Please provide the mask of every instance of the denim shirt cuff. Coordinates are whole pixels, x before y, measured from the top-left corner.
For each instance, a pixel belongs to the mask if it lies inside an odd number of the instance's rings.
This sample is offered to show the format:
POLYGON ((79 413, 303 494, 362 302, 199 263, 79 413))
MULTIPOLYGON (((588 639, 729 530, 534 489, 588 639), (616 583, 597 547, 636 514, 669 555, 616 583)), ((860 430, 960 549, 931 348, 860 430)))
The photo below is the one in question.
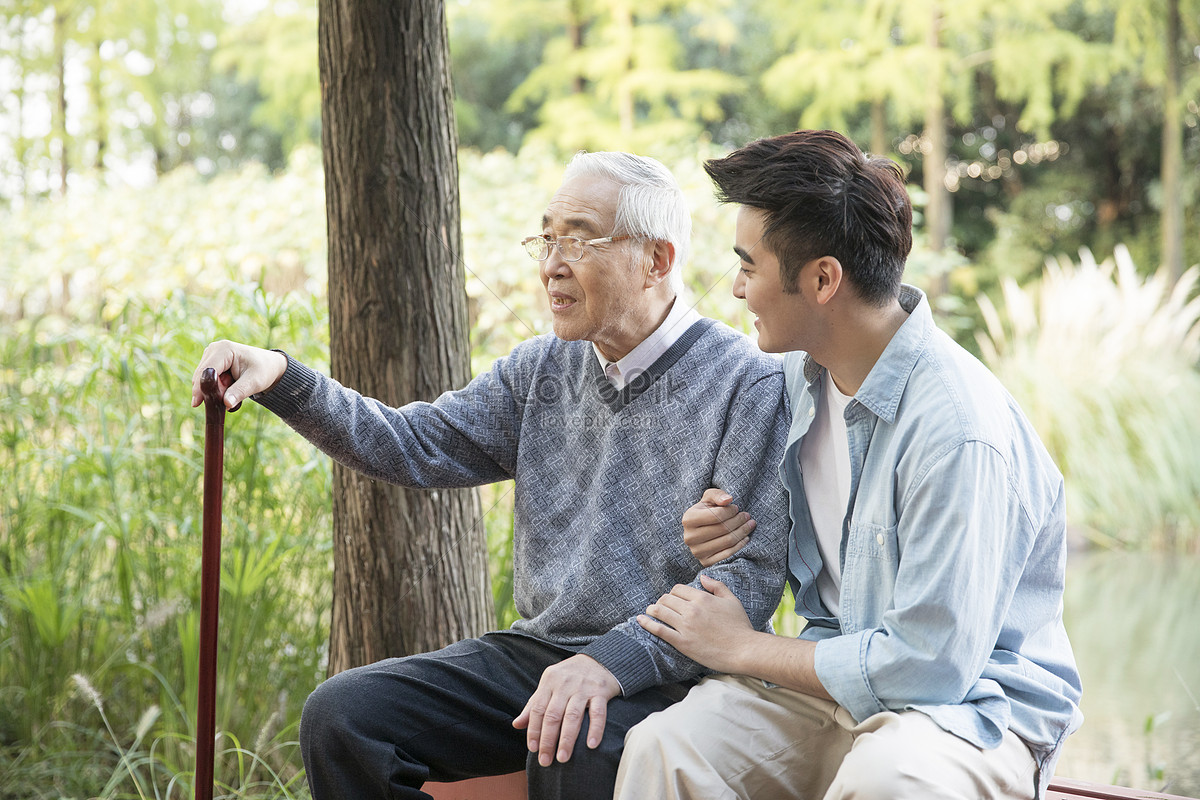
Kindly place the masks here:
POLYGON ((814 666, 818 679, 837 703, 847 709, 858 723, 877 713, 886 710, 872 691, 866 671, 867 650, 873 631, 868 630, 822 640, 817 643, 814 655, 814 666))

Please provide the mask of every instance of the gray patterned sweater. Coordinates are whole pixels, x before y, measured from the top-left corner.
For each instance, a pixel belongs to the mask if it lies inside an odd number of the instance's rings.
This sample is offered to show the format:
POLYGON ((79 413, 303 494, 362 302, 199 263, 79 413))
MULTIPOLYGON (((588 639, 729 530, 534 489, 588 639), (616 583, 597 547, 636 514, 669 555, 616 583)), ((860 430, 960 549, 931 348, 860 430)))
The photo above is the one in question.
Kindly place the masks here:
POLYGON ((789 521, 786 499, 778 475, 790 418, 778 359, 763 354, 748 338, 705 318, 694 324, 652 367, 618 392, 604 377, 589 343, 542 335, 521 344, 462 389, 445 393, 432 403, 414 402, 395 409, 363 396, 289 359, 287 370, 276 388, 255 398, 334 459, 371 477, 410 487, 464 487, 515 478, 514 595, 520 618, 512 630, 592 656, 612 672, 626 694, 699 675, 703 668, 640 627, 634 618, 677 582, 698 586, 701 571, 722 581, 739 597, 757 628, 766 627, 782 593, 789 521), (729 492, 759 523, 748 545, 729 559, 703 570, 683 543, 680 516, 712 485, 729 492))

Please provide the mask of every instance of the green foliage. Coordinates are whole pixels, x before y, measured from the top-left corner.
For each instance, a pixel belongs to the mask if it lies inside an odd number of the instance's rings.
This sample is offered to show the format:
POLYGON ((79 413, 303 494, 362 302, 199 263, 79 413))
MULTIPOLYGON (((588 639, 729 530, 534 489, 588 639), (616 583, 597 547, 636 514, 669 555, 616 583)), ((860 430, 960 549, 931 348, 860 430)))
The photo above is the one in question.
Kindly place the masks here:
POLYGON ((211 0, 25 0, 0 9, 0 73, 12 76, 18 90, 0 106, 0 200, 66 192, 59 179, 64 160, 71 186, 109 172, 125 182, 131 175, 162 174, 182 164, 194 163, 206 174, 252 157, 281 168, 292 148, 318 139, 319 89, 317 83, 315 3, 284 13, 283 5, 255 19, 237 19, 234 4, 211 0), (66 80, 66 93, 60 92, 60 64, 66 80), (40 120, 50 113, 49 126, 40 120))
MULTIPOLYGON (((502 36, 496 31, 500 21, 491 22, 475 8, 452 3, 447 9, 455 100, 456 123, 460 147, 487 151, 500 147, 514 153, 520 149, 525 133, 537 123, 533 112, 516 113, 506 110, 506 100, 539 61, 545 37, 535 25, 523 30, 518 37, 502 36)), ((488 4, 488 10, 495 14, 510 8, 512 4, 488 4)))
MULTIPOLYGON (((190 365, 206 342, 217 335, 293 342, 296 353, 319 364, 324 351, 310 333, 319 316, 312 303, 274 301, 260 289, 238 289, 207 299, 173 293, 164 300, 131 299, 112 316, 67 320, 50 316, 2 323, 4 371, 0 394, 0 467, 7 476, 0 527, 0 693, 8 699, 0 713, 0 745, 16 748, 29 762, 50 751, 60 760, 56 791, 112 797, 129 780, 141 788, 187 769, 196 683, 202 412, 190 408, 190 365), (103 720, 118 759, 105 787, 87 749, 79 750, 80 770, 69 767, 72 748, 86 748, 90 735, 71 693, 85 683, 107 698, 103 720)), ((232 736, 269 743, 287 719, 295 719, 305 695, 290 688, 311 686, 322 676, 329 596, 310 591, 327 580, 328 558, 328 463, 251 405, 227 425, 225 531, 218 728, 232 736)), ((273 770, 295 774, 294 751, 271 759, 273 770)))
MULTIPOLYGON (((1138 64, 1139 71, 1148 85, 1158 87, 1165 81, 1166 65, 1168 57, 1189 65, 1185 70, 1185 83, 1182 93, 1184 97, 1195 97, 1200 84, 1200 69, 1194 56, 1180 59, 1184 54, 1167 46, 1165 24, 1167 0, 1111 0, 1111 12, 1114 16, 1114 44, 1128 54, 1129 62, 1138 64)), ((1194 47, 1200 39, 1200 3, 1195 0, 1177 0, 1180 16, 1182 41, 1194 47)))
MULTIPOLYGON (((198 653, 198 601, 203 411, 190 408, 191 368, 206 343, 221 336, 280 346, 320 368, 327 361, 321 181, 317 159, 300 157, 288 175, 274 180, 256 166, 205 182, 189 170, 177 171, 145 193, 111 190, 31 206, 0 218, 0 242, 9 256, 0 265, 0 470, 7 476, 0 490, 0 797, 184 796, 191 780, 198 653)), ((254 404, 246 404, 226 425, 225 500, 217 725, 227 744, 216 773, 243 797, 292 797, 299 765, 293 731, 306 691, 323 677, 329 627, 329 462, 254 404)))
MULTIPOLYGON (((1197 0, 1179 0, 1182 31, 1175 55, 1182 72, 1177 107, 1164 107, 1166 0, 1022 0, 1018 2, 883 0, 852 4, 815 0, 660 0, 638 4, 614 0, 459 0, 446 5, 460 142, 467 149, 521 151, 631 148, 645 153, 679 152, 710 140, 730 146, 800 125, 837 127, 876 153, 892 153, 913 172, 913 181, 942 176, 955 199, 950 244, 976 266, 950 276, 960 296, 994 289, 1009 267, 990 251, 995 239, 1010 237, 1028 265, 1083 244, 1104 251, 1124 242, 1145 270, 1161 258, 1157 222, 1163 208, 1185 208, 1184 233, 1196 224, 1200 149, 1200 65, 1189 48, 1199 38, 1197 0), (1046 215, 1033 208, 1043 181, 1048 191, 1073 182, 1079 195, 1069 229, 1047 237, 1046 215), (946 102, 951 148, 945 165, 927 161, 931 143, 923 131, 926 108, 935 95, 946 102), (1160 179, 1163 123, 1182 117, 1184 149, 1181 186, 1160 179), (1050 143, 1062 148, 1057 163, 1013 160, 1050 143), (936 11, 942 23, 937 47, 927 37, 936 11)), ((255 159, 277 171, 319 135, 315 0, 249 6, 206 0, 11 0, 0 12, 0 74, 9 75, 12 90, 0 105, 0 206, 57 191, 60 153, 65 153, 73 193, 98 182, 144 181, 184 163, 209 176, 255 159), (69 88, 65 135, 55 114, 58 57, 66 63, 69 88), (55 12, 61 12, 59 44, 53 36, 55 12)), ((1200 238, 1184 235, 1185 264, 1200 260, 1200 238)))
POLYGON ((224 31, 214 58, 214 68, 234 73, 242 84, 254 85, 259 99, 249 110, 252 122, 263 129, 278 132, 282 139, 283 152, 290 152, 301 144, 319 144, 321 107, 318 73, 317 42, 317 10, 315 2, 311 0, 290 9, 281 9, 270 15, 263 13, 224 31))
MULTIPOLYGON (((742 79, 721 70, 687 67, 683 45, 670 22, 686 3, 656 0, 635 5, 624 2, 568 4, 564 33, 548 41, 540 65, 534 68, 508 99, 507 109, 517 111, 531 105, 537 107, 540 124, 529 136, 532 141, 548 143, 567 153, 579 149, 631 149, 641 151, 657 143, 693 141, 707 124, 723 117, 721 99, 743 88, 742 79)), ((727 36, 727 31, 702 4, 694 3, 696 18, 693 36, 727 36)))
POLYGON ((885 0, 859 5, 825 2, 817 5, 823 24, 811 25, 807 15, 782 14, 782 1, 767 5, 778 14, 783 56, 762 77, 763 90, 791 108, 801 109, 801 125, 846 129, 847 113, 874 101, 886 100, 894 131, 921 121, 927 104, 930 76, 937 76, 936 87, 961 124, 976 118, 973 96, 978 92, 975 72, 993 74, 999 98, 1021 106, 1020 127, 1045 136, 1058 114, 1071 114, 1087 87, 1101 83, 1112 69, 1113 52, 1103 44, 1090 42, 1059 26, 1056 16, 1071 4, 1068 0, 1031 3, 996 3, 984 0, 950 3, 885 0), (936 45, 928 39, 936 15, 941 38, 936 45))
POLYGON ((51 314, 80 319, 111 320, 131 294, 152 302, 161 302, 177 291, 206 297, 231 283, 261 282, 269 292, 284 293, 301 289, 310 294, 323 290, 325 282, 325 249, 322 180, 318 153, 308 149, 295 152, 289 173, 271 181, 262 167, 254 164, 203 182, 190 167, 176 170, 147 190, 117 189, 96 193, 78 191, 59 203, 35 203, 0 219, 0 251, 8 255, 0 264, 0 313, 16 318, 51 314))
POLYGON ((1192 299, 1200 268, 1194 268, 1174 287, 1164 272, 1142 280, 1124 248, 1117 248, 1114 259, 1098 265, 1086 250, 1077 266, 1064 259, 1050 263, 1036 288, 1021 288, 1010 278, 1003 283, 1004 315, 986 298, 979 300, 988 326, 979 335, 984 358, 1030 417, 1068 481, 1069 520, 1086 536, 1104 545, 1141 546, 1193 550, 1200 544, 1200 399, 1200 299, 1192 299))

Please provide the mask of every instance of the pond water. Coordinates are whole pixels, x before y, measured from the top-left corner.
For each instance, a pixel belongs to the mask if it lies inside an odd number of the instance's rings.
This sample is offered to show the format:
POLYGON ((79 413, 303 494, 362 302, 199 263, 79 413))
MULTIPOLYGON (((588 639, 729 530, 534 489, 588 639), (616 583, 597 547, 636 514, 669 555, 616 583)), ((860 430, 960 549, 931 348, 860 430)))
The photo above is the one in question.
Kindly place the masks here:
POLYGON ((1084 726, 1068 740, 1056 773, 1060 776, 1200 798, 1200 557, 1108 552, 1070 554, 1063 614, 1083 680, 1084 726))

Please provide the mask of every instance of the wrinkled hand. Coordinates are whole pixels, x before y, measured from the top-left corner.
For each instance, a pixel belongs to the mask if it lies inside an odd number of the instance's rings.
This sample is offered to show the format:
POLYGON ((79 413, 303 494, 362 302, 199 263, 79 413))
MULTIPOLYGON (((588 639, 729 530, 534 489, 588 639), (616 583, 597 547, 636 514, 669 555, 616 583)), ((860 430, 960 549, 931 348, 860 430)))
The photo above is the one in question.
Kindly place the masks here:
POLYGON ((530 753, 537 753, 540 766, 549 766, 555 758, 561 763, 568 761, 573 751, 585 710, 590 714, 586 745, 593 749, 600 745, 605 727, 608 700, 621 693, 620 684, 607 669, 588 655, 578 654, 546 669, 543 673, 537 689, 513 724, 516 729, 527 729, 527 745, 530 753))
POLYGON ((737 656, 750 652, 753 638, 760 635, 753 627, 740 601, 723 582, 702 574, 700 578, 704 590, 681 584, 646 608, 646 614, 638 616, 637 620, 644 629, 662 639, 693 660, 718 672, 741 673, 737 656))
POLYGON ((204 370, 211 367, 215 370, 226 408, 235 411, 242 401, 246 398, 274 387, 287 369, 287 358, 282 353, 223 340, 211 343, 205 350, 192 378, 192 407, 200 406, 204 399, 200 387, 200 379, 204 370))
POLYGON ((741 512, 737 505, 732 504, 732 496, 720 489, 710 488, 704 492, 701 500, 683 514, 684 541, 695 558, 706 568, 732 555, 745 546, 757 522, 746 512, 741 512))

